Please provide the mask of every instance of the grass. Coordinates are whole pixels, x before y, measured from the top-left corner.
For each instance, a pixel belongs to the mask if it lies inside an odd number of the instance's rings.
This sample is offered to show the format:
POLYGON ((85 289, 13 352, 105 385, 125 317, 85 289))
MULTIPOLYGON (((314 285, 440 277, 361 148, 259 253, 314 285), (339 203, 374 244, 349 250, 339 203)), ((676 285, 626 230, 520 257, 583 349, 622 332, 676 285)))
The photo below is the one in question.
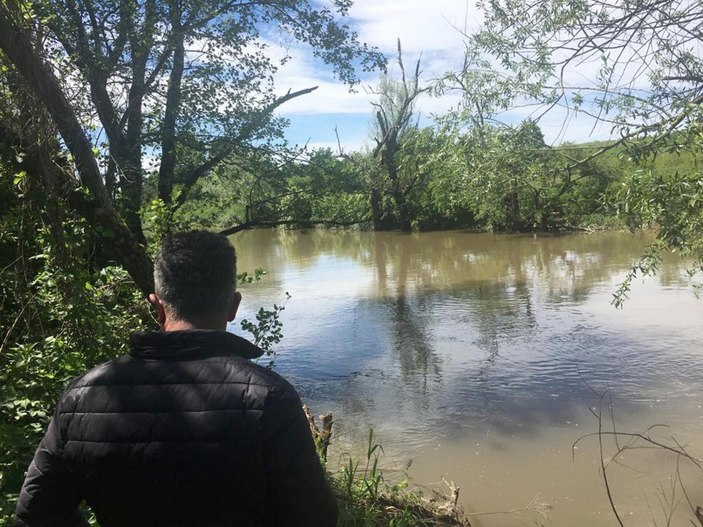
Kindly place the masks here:
POLYGON ((447 526, 469 526, 470 524, 456 504, 456 495, 453 500, 437 495, 427 499, 420 490, 410 488, 407 480, 394 484, 387 483, 379 467, 379 459, 384 449, 375 441, 372 429, 368 437, 366 459, 361 461, 348 457, 337 473, 330 476, 331 484, 338 500, 339 512, 338 527, 386 527, 447 526))

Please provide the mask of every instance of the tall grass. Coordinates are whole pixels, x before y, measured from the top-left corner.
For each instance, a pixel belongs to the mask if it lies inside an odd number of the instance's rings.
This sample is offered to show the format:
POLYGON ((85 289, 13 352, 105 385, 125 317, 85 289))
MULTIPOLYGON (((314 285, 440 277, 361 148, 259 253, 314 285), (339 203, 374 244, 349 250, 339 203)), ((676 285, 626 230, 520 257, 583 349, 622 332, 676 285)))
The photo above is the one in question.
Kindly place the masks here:
POLYGON ((376 442, 373 431, 369 431, 365 459, 361 462, 348 456, 336 474, 331 475, 331 482, 338 500, 339 512, 338 527, 408 527, 431 526, 470 526, 468 522, 457 508, 439 500, 426 498, 420 490, 411 488, 407 479, 395 484, 387 483, 379 466, 380 456, 384 453, 381 445, 376 442))

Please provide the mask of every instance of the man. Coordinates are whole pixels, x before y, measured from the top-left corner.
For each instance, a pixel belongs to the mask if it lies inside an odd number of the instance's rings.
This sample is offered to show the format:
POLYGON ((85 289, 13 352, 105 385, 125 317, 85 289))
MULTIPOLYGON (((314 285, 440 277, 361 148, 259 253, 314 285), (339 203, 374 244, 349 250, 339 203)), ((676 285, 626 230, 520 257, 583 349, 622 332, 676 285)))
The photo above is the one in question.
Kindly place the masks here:
POLYGON ((55 414, 31 464, 18 501, 17 516, 21 526, 76 526, 83 520, 77 509, 83 499, 91 506, 101 526, 267 526, 282 525, 331 526, 336 524, 336 504, 318 459, 298 394, 281 376, 248 360, 262 355, 258 346, 225 331, 227 322, 233 320, 242 297, 236 291, 236 253, 225 237, 200 230, 167 237, 155 261, 155 293, 150 295, 162 332, 132 334, 129 354, 103 364, 72 382, 59 400, 55 414))

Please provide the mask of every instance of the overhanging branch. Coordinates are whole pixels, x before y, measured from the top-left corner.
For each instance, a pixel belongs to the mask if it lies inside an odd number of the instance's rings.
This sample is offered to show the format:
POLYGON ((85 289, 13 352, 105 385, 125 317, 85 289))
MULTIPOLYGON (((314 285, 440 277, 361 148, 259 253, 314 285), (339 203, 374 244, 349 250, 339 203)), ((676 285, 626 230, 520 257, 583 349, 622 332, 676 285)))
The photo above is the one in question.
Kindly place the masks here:
POLYGON ((201 164, 190 171, 185 177, 182 191, 178 198, 174 207, 174 210, 180 207, 186 200, 189 192, 198 180, 232 154, 235 148, 245 141, 249 139, 260 126, 262 122, 270 117, 274 110, 290 100, 310 93, 316 90, 318 86, 308 88, 292 92, 290 90, 284 95, 277 98, 264 108, 249 119, 240 130, 235 137, 227 139, 226 143, 221 147, 220 151, 201 164))
POLYGON ((369 218, 363 219, 346 221, 324 220, 277 220, 269 221, 251 220, 219 231, 219 234, 227 236, 246 230, 261 227, 296 226, 298 227, 309 228, 317 226, 348 227, 370 222, 369 218))

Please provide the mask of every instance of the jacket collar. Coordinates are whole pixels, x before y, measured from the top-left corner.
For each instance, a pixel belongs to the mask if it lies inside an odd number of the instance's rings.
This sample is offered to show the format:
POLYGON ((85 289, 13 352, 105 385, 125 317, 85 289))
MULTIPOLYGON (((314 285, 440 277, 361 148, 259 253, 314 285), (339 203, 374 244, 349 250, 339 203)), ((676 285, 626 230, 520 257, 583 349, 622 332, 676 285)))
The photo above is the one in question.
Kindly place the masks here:
POLYGON ((264 353, 262 349, 241 337, 224 331, 196 329, 192 330, 161 332, 137 332, 132 334, 129 341, 130 349, 130 355, 141 358, 162 358, 166 359, 199 358, 230 354, 234 354, 247 359, 258 358, 264 353))

